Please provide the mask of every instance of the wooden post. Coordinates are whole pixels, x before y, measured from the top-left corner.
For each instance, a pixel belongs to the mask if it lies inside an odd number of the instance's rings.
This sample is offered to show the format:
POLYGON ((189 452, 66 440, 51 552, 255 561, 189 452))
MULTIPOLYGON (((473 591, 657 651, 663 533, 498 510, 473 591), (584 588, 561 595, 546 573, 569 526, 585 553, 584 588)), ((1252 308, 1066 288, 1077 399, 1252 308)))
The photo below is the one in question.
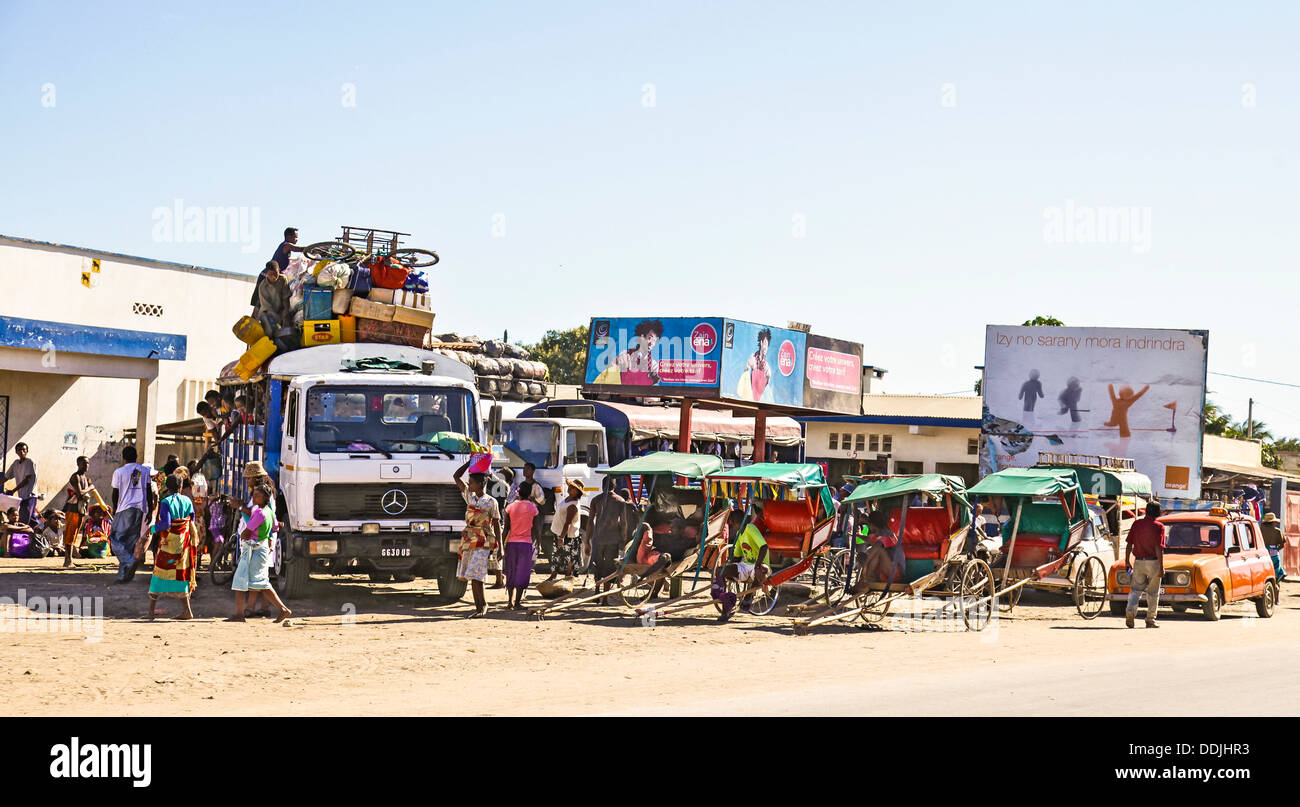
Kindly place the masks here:
POLYGON ((761 410, 755 414, 752 460, 755 463, 767 461, 766 442, 766 412, 761 410))
POLYGON ((689 398, 684 398, 681 405, 679 423, 679 436, 677 450, 682 453, 691 453, 692 410, 695 399, 689 398))
POLYGON ((1018 534, 1018 529, 1022 512, 1023 511, 1024 499, 1023 498, 1018 501, 1016 514, 1013 525, 1010 545, 1008 549, 1003 574, 999 588, 1005 588, 1010 571, 1012 558, 1018 534))

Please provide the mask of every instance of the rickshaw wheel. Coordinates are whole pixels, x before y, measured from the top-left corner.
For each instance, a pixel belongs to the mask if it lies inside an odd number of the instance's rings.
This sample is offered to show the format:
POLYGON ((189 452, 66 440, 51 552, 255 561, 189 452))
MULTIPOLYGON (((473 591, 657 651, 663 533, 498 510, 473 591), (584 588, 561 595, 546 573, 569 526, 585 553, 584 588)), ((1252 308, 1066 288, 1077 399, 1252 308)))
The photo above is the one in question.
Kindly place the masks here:
POLYGON ((992 571, 987 563, 979 559, 972 559, 963 566, 959 594, 959 606, 962 612, 963 620, 968 630, 982 631, 987 625, 992 613, 993 601, 985 599, 993 597, 994 585, 992 571))
MULTIPOLYGON (((738 602, 741 589, 741 584, 737 581, 727 581, 725 587, 726 591, 736 596, 738 602)), ((723 610, 723 605, 721 601, 717 599, 712 599, 711 602, 716 611, 721 614, 723 610)), ((739 603, 736 608, 739 610, 739 603)))
POLYGON ((770 586, 751 594, 750 603, 747 609, 752 615, 762 616, 771 612, 775 607, 779 597, 779 586, 770 586))
POLYGON ((848 566, 850 558, 849 549, 835 549, 825 557, 826 567, 826 574, 824 582, 824 594, 828 606, 838 605, 845 597, 845 589, 848 582, 848 566))
POLYGON ((999 602, 999 608, 1009 614, 1011 613, 1019 602, 1022 594, 1027 584, 1018 586, 1006 592, 1005 597, 1005 602, 999 602))
POLYGON ((1073 599, 1080 616, 1090 620, 1098 616, 1103 610, 1107 600, 1107 577, 1104 565, 1100 558, 1094 555, 1087 558, 1075 579, 1073 587, 1073 599))
POLYGON ((885 598, 889 596, 889 592, 882 589, 878 591, 873 589, 862 595, 858 600, 862 610, 858 613, 858 619, 864 623, 870 625, 880 623, 889 613, 892 607, 893 601, 881 603, 885 598))
POLYGON ((634 609, 639 607, 650 601, 656 582, 646 577, 633 583, 635 576, 625 575, 623 579, 629 583, 620 589, 620 596, 626 607, 634 609), (627 579, 632 576, 632 580, 627 579))

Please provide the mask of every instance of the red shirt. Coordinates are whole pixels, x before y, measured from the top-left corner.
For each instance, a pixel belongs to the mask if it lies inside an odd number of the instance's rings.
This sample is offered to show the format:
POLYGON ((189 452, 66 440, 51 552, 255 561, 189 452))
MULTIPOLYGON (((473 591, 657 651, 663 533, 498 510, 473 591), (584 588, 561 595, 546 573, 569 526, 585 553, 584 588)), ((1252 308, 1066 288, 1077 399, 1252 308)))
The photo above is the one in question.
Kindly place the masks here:
POLYGON ((1157 558, 1158 553, 1165 545, 1165 529, 1163 525, 1148 517, 1144 517, 1133 524, 1127 539, 1134 556, 1138 559, 1152 560, 1157 558))

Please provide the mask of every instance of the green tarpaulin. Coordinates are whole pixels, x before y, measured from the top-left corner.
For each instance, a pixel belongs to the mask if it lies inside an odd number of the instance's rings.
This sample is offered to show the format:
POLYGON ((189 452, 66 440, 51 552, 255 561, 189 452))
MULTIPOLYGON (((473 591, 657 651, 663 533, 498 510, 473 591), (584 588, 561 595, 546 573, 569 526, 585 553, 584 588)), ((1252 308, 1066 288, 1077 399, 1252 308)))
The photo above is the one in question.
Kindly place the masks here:
POLYGON ((742 482, 761 482, 779 484, 797 488, 826 485, 821 466, 811 463, 772 463, 768 462, 742 466, 709 475, 712 481, 733 483, 742 482))
POLYGON ((1085 492, 1104 498, 1111 498, 1123 495, 1131 495, 1149 498, 1153 496, 1151 481, 1146 475, 1133 471, 1122 471, 1076 466, 1054 466, 1042 468, 1038 470, 1071 470, 1075 472, 1081 485, 1085 492))
POLYGON ((699 479, 722 470, 723 464, 720 458, 712 455, 671 452, 656 452, 646 455, 627 459, 608 469, 599 469, 598 473, 614 475, 676 475, 691 479, 699 479))
POLYGON ((935 474, 925 474, 917 476, 895 477, 867 481, 858 485, 842 502, 847 503, 885 498, 915 493, 929 493, 938 494, 951 493, 965 504, 965 489, 963 481, 958 477, 935 474))
POLYGON ((1056 468, 1009 468, 987 476, 967 491, 971 494, 982 497, 1018 497, 1025 498, 1054 496, 1060 494, 1074 498, 1075 502, 1071 507, 1076 522, 1088 512, 1076 474, 1073 470, 1056 468))

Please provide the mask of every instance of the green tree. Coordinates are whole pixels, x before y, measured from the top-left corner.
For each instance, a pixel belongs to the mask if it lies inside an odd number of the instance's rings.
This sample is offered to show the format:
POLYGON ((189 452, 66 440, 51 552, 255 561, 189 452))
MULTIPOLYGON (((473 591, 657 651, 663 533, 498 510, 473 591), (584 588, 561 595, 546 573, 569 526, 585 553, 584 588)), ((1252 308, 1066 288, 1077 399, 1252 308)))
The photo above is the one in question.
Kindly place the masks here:
POLYGON ((1025 321, 1022 325, 1025 326, 1064 326, 1063 322, 1055 317, 1039 315, 1030 320, 1025 321))
POLYGON ((546 364, 549 370, 549 381, 559 384, 580 384, 584 381, 586 353, 589 329, 586 324, 566 330, 548 330, 538 343, 522 345, 529 351, 532 359, 546 364))

